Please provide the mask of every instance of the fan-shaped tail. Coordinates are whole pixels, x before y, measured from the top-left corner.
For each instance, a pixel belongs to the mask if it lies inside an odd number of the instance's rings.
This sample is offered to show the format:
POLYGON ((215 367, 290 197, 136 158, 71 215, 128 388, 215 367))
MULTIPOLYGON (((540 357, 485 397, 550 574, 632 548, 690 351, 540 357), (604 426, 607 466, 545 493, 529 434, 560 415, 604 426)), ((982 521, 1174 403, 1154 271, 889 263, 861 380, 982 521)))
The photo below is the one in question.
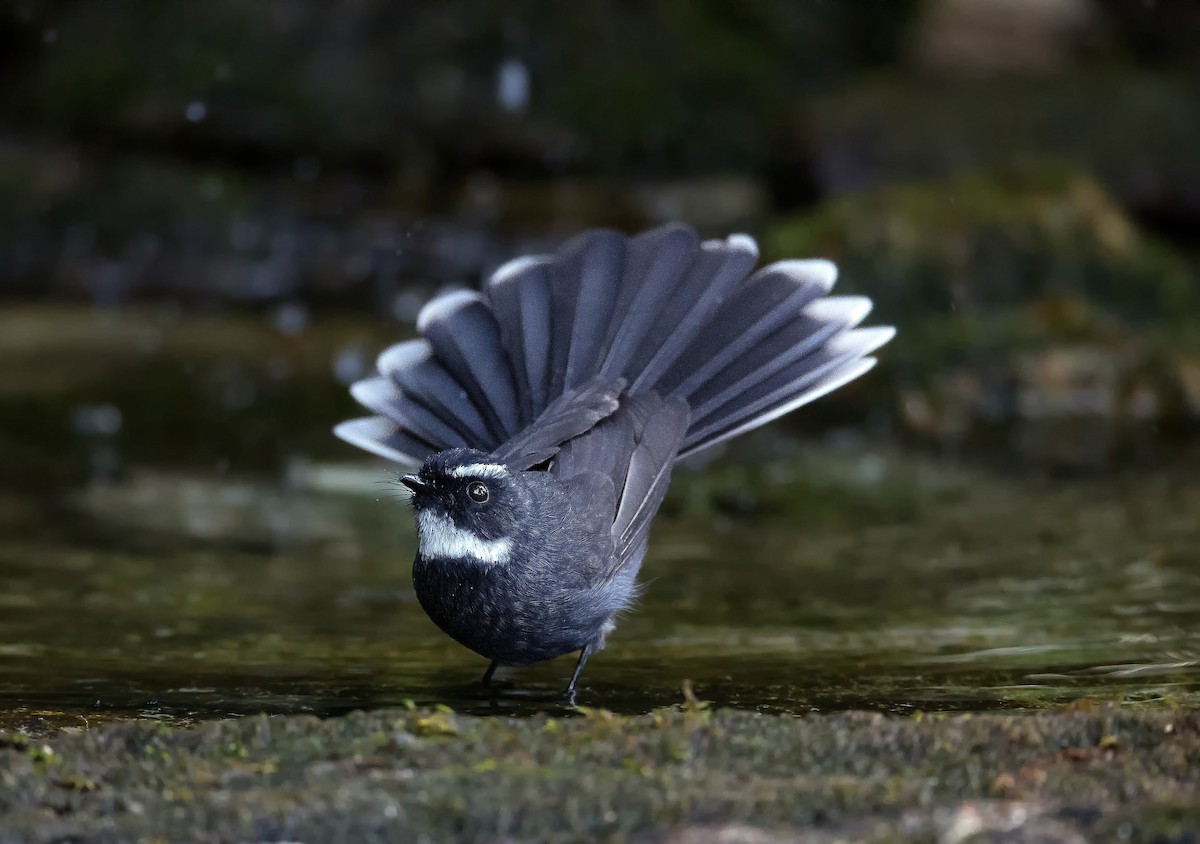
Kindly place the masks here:
POLYGON ((341 424, 335 432, 351 443, 394 460, 417 464, 434 451, 465 446, 493 452, 524 468, 550 458, 558 448, 616 410, 622 389, 631 396, 657 394, 672 406, 685 403, 691 415, 678 452, 687 455, 755 428, 832 390, 872 368, 871 353, 892 338, 892 328, 855 328, 871 310, 867 298, 828 296, 837 274, 833 264, 820 260, 781 261, 751 273, 758 256, 755 242, 746 235, 701 242, 692 228, 674 223, 629 238, 604 229, 582 233, 551 255, 523 257, 498 268, 482 293, 461 291, 437 297, 422 310, 417 326, 422 338, 389 348, 378 359, 379 376, 355 384, 351 392, 374 416, 341 424))

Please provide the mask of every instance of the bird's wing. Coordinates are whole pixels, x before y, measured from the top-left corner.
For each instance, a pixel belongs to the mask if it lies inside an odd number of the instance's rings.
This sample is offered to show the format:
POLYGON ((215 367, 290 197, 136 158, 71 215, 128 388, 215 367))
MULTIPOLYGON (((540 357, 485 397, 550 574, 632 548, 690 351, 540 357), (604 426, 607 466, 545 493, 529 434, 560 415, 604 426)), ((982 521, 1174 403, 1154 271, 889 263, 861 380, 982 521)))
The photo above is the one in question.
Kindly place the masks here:
POLYGON ((541 524, 542 528, 552 525, 554 530, 569 532, 568 546, 550 542, 548 547, 572 547, 572 555, 559 561, 561 567, 554 578, 562 585, 568 577, 580 577, 575 585, 581 588, 592 587, 609 576, 616 555, 614 538, 612 534, 612 515, 616 509, 617 492, 610 477, 602 472, 585 470, 564 478, 558 478, 560 490, 567 500, 559 513, 560 519, 548 518, 541 524))
POLYGON ((652 392, 634 396, 624 396, 619 410, 599 423, 587 433, 565 444, 554 461, 552 472, 565 479, 584 473, 599 473, 609 479, 616 493, 611 515, 615 565, 609 575, 614 575, 637 556, 647 537, 650 525, 666 493, 672 465, 688 426, 689 411, 686 403, 679 399, 663 399, 652 392))
POLYGON ((598 376, 585 384, 568 388, 546 408, 536 420, 494 452, 496 457, 516 470, 526 470, 550 459, 558 452, 563 444, 593 428, 598 422, 612 414, 618 408, 620 395, 625 381, 598 376))

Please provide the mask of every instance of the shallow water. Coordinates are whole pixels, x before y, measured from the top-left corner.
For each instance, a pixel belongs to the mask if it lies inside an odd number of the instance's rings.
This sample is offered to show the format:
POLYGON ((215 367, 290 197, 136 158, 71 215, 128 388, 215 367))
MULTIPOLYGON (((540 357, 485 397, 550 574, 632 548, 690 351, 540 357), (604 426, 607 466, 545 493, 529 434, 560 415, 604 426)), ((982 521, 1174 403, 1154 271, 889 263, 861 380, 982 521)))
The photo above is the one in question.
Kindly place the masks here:
MULTIPOLYGON (((1200 480, 1186 465, 1112 478, 1052 482, 954 464, 869 443, 800 445, 760 436, 747 450, 700 469, 680 470, 654 535, 642 599, 586 670, 578 702, 632 713, 679 701, 689 681, 698 697, 728 706, 793 713, 854 707, 889 711, 1024 708, 1089 698, 1144 704, 1200 704, 1200 480)), ((82 434, 84 441, 61 451, 0 437, 5 459, 25 473, 0 491, 0 726, 42 730, 135 716, 181 722, 261 711, 331 713, 406 702, 443 703, 461 711, 522 713, 561 708, 550 697, 568 678, 574 659, 503 672, 497 695, 475 683, 486 663, 436 631, 415 602, 408 573, 415 540, 410 517, 381 464, 305 460, 298 446, 277 472, 194 460, 196 449, 243 453, 245 443, 221 443, 237 425, 214 423, 216 441, 190 445, 188 461, 137 439, 138 410, 125 409, 125 430, 108 441, 82 434)), ((78 388, 68 385, 50 401, 7 400, 0 424, 19 431, 30 413, 68 406, 78 388)), ((261 406, 256 429, 305 439, 326 420, 277 419, 261 406)), ((355 459, 333 444, 323 457, 355 459)))
MULTIPOLYGON (((888 710, 1033 707, 1087 697, 1135 702, 1200 702, 1200 582, 1195 557, 1200 486, 1160 480, 1127 488, 1095 483, 1035 487, 895 455, 800 452, 790 459, 799 479, 777 483, 736 470, 681 475, 678 486, 712 499, 725 484, 763 483, 772 514, 700 516, 677 494, 655 535, 644 596, 585 674, 580 703, 634 712, 678 701, 686 680, 701 698, 738 707, 790 712, 860 707, 888 710), (840 498, 841 518, 805 514, 815 500, 840 498), (862 486, 852 479, 864 463, 886 476, 862 486)), ((506 672, 495 697, 473 683, 485 664, 433 629, 414 600, 408 573, 414 539, 405 505, 396 498, 235 485, 232 481, 144 475, 76 496, 58 514, 58 537, 6 541, 0 549, 0 573, 6 586, 0 623, 0 706, 8 723, 54 726, 127 716, 187 720, 261 711, 332 713, 411 700, 475 712, 537 711, 558 706, 545 700, 569 675, 572 659, 506 672), (241 524, 241 533, 214 534, 222 508, 270 510, 241 524), (190 488, 179 502, 162 493, 163 486, 190 488)))

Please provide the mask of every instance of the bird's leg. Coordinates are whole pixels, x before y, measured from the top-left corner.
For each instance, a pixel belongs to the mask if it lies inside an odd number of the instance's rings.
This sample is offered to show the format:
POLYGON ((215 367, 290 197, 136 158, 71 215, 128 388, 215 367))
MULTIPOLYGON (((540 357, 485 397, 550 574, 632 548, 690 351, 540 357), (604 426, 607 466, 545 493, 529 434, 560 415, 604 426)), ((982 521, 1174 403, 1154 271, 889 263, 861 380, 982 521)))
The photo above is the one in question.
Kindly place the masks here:
POLYGON ((492 661, 481 679, 481 684, 486 688, 490 688, 491 686, 493 676, 499 664, 497 661, 492 661))
POLYGON ((561 695, 569 704, 574 705, 575 699, 575 686, 581 674, 585 664, 592 650, 592 644, 584 646, 581 650, 579 658, 569 684, 561 695))

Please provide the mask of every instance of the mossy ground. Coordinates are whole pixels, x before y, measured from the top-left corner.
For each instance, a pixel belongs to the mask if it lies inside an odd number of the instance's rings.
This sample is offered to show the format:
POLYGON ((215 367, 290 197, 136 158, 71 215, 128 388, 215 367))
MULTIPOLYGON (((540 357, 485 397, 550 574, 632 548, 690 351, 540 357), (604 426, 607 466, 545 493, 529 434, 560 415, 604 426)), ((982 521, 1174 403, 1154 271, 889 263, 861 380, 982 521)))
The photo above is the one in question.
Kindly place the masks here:
POLYGON ((521 841, 600 840, 742 841, 807 840, 1001 840, 1079 840, 1188 841, 1200 830, 1200 715, 1194 712, 1082 706, 1030 715, 968 714, 897 717, 858 713, 786 717, 706 708, 693 702, 635 718, 582 709, 577 717, 479 718, 439 709, 389 709, 324 720, 306 716, 252 717, 182 729, 144 722, 101 726, 38 741, 0 733, 0 842, 101 841, 521 841))

